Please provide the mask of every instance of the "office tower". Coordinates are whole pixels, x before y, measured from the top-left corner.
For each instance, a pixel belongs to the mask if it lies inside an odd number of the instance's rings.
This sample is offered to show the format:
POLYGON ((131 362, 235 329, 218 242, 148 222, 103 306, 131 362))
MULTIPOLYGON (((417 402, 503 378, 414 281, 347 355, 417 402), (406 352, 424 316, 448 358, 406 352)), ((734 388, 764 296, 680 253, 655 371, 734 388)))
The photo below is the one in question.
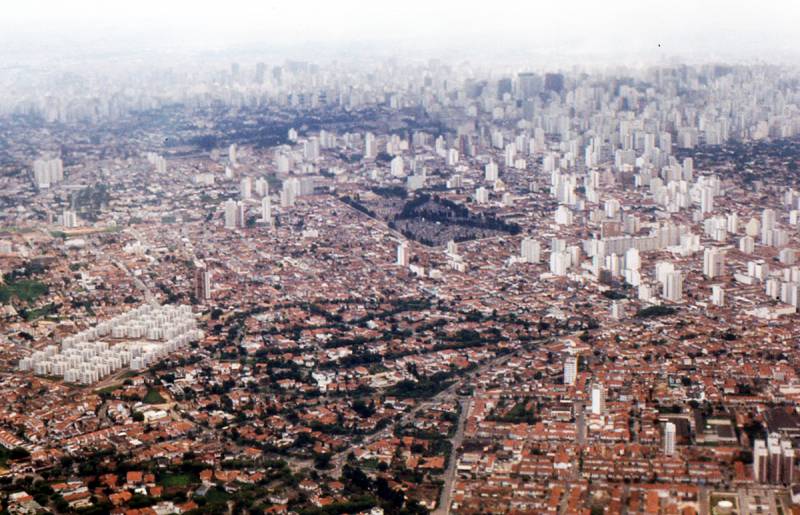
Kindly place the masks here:
POLYGON ((493 182, 497 180, 499 175, 498 172, 498 168, 497 164, 491 161, 485 165, 485 180, 488 182, 493 182))
POLYGON ((672 271, 665 274, 662 284, 662 297, 667 300, 674 302, 680 302, 682 298, 682 289, 683 279, 680 271, 672 271))
POLYGON ((546 73, 544 81, 544 89, 550 91, 557 93, 561 93, 564 87, 564 78, 563 74, 557 73, 546 73))
POLYGON ((664 451, 665 455, 670 456, 675 455, 676 435, 676 428, 675 424, 671 422, 666 422, 664 429, 664 451))
POLYGON ((261 206, 262 214, 262 221, 267 224, 272 224, 272 218, 271 199, 268 195, 262 198, 261 206))
POLYGON ((224 207, 224 213, 225 229, 236 229, 238 226, 238 214, 239 210, 238 207, 237 202, 232 199, 230 199, 225 202, 224 207))
POLYGON ((524 100, 535 97, 541 89, 542 80, 537 74, 529 72, 518 73, 518 96, 524 100))
POLYGON ((725 291, 721 285, 713 285, 712 288, 711 302, 716 306, 723 307, 725 304, 725 291))
POLYGON ((201 262, 197 262, 195 267, 194 282, 195 298, 200 302, 210 299, 211 289, 211 274, 206 265, 201 262))
POLYGON ((769 456, 766 443, 763 439, 757 439, 754 441, 753 456, 753 477, 756 482, 761 483, 765 483, 768 481, 769 461, 769 456))
POLYGON ((603 415, 605 412, 606 395, 604 387, 601 383, 596 383, 592 386, 591 393, 591 410, 593 415, 603 415))
POLYGON ((244 177, 240 183, 240 194, 242 200, 247 200, 251 199, 252 195, 252 186, 250 177, 244 177))
POLYGON ((724 275, 724 265, 725 251, 718 248, 706 248, 704 251, 703 272, 706 277, 710 279, 719 276, 724 275))
POLYGON ((410 261, 410 252, 409 247, 407 242, 401 242, 397 247, 397 259, 396 264, 402 266, 408 266, 410 261))
POLYGON ((497 87, 497 98, 502 101, 504 94, 512 94, 512 82, 511 78, 505 77, 498 80, 497 87))
POLYGON ((523 262, 528 263, 539 263, 540 261, 541 248, 539 242, 529 237, 527 237, 522 240, 521 247, 521 257, 523 262))
POLYGON ((563 376, 563 380, 565 385, 572 385, 575 383, 577 376, 577 360, 576 356, 569 355, 564 362, 563 376))
POLYGON ((267 68, 266 64, 262 62, 258 62, 256 65, 255 80, 256 83, 260 84, 264 82, 266 75, 267 68))
POLYGON ((377 155, 377 141, 375 137, 371 132, 367 132, 365 136, 364 151, 364 159, 374 159, 377 155))
POLYGON ((775 227, 775 214, 774 210, 767 208, 762 211, 761 230, 761 244, 768 246, 773 245, 773 230, 775 227))

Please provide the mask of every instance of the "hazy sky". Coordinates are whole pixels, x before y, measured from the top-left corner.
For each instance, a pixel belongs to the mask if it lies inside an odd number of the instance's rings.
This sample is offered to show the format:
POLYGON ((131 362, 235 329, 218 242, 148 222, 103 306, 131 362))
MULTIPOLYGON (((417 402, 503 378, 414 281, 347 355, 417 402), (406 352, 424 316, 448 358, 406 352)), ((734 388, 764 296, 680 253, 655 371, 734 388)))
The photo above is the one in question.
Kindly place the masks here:
POLYGON ((3 5, 0 21, 0 52, 33 49, 63 51, 73 45, 103 48, 178 47, 185 49, 218 49, 256 44, 289 47, 316 44, 332 47, 357 43, 384 43, 387 48, 449 49, 578 53, 627 54, 634 52, 674 55, 769 57, 800 50, 800 0, 762 0, 755 2, 736 0, 548 0, 544 1, 440 0, 303 0, 10 0, 3 5))

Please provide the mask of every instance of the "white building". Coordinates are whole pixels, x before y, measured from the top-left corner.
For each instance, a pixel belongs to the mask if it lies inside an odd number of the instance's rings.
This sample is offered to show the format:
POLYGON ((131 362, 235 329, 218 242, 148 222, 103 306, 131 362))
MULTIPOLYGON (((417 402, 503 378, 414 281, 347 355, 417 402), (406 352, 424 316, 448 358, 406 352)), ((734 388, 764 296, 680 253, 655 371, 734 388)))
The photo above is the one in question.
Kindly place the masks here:
POLYGON ((601 383, 596 383, 592 385, 591 394, 591 411, 593 415, 602 415, 605 413, 606 395, 604 387, 601 383))
POLYGON ((575 356, 570 355, 565 359, 564 364, 563 376, 564 384, 569 385, 573 385, 577 377, 578 364, 575 356))
POLYGON ((397 247, 397 257, 396 264, 402 266, 408 266, 410 261, 410 250, 407 242, 401 242, 397 247))
POLYGON ((664 452, 667 456, 671 456, 675 454, 676 436, 676 428, 675 424, 671 422, 666 422, 664 430, 664 452))

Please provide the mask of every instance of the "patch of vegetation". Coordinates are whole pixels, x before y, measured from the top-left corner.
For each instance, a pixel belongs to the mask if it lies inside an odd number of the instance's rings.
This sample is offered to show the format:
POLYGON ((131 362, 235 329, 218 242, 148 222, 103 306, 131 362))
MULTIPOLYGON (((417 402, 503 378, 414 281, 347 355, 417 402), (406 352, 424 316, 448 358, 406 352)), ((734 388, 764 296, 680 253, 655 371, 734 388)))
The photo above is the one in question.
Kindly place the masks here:
POLYGON ((14 297, 25 302, 32 303, 39 297, 47 293, 48 289, 46 285, 36 280, 19 280, 8 282, 0 286, 0 302, 6 304, 14 297))
POLYGON ((149 404, 162 404, 166 402, 166 401, 162 396, 157 389, 152 388, 148 390, 148 391, 143 400, 144 403, 149 404))
POLYGON ((638 310, 635 316, 638 318, 650 318, 655 317, 668 316, 676 313, 678 311, 676 309, 668 306, 657 305, 651 306, 638 310))

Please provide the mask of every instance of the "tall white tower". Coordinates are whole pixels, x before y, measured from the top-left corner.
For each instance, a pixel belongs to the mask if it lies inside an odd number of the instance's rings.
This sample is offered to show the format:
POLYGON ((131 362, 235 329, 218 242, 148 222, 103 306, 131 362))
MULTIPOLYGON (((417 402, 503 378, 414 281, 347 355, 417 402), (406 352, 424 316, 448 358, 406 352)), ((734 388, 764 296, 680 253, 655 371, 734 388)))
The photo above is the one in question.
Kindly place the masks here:
POLYGON ((606 395, 604 387, 601 383, 596 383, 592 386, 591 395, 591 411, 593 415, 600 415, 604 414, 605 410, 606 395))
POLYGON ((407 242, 401 242, 397 248, 397 259, 396 264, 402 266, 408 266, 410 261, 410 254, 409 247, 407 242))
POLYGON ((570 355, 565 359, 563 372, 564 376, 564 384, 569 385, 573 385, 577 377, 577 357, 570 355))
POLYGON ((676 428, 675 424, 671 422, 667 422, 665 425, 664 434, 664 453, 669 456, 673 456, 675 452, 676 434, 676 428))
POLYGON ((521 257, 523 262, 528 263, 540 263, 540 258, 541 250, 539 242, 529 237, 527 237, 522 240, 521 247, 521 257))

